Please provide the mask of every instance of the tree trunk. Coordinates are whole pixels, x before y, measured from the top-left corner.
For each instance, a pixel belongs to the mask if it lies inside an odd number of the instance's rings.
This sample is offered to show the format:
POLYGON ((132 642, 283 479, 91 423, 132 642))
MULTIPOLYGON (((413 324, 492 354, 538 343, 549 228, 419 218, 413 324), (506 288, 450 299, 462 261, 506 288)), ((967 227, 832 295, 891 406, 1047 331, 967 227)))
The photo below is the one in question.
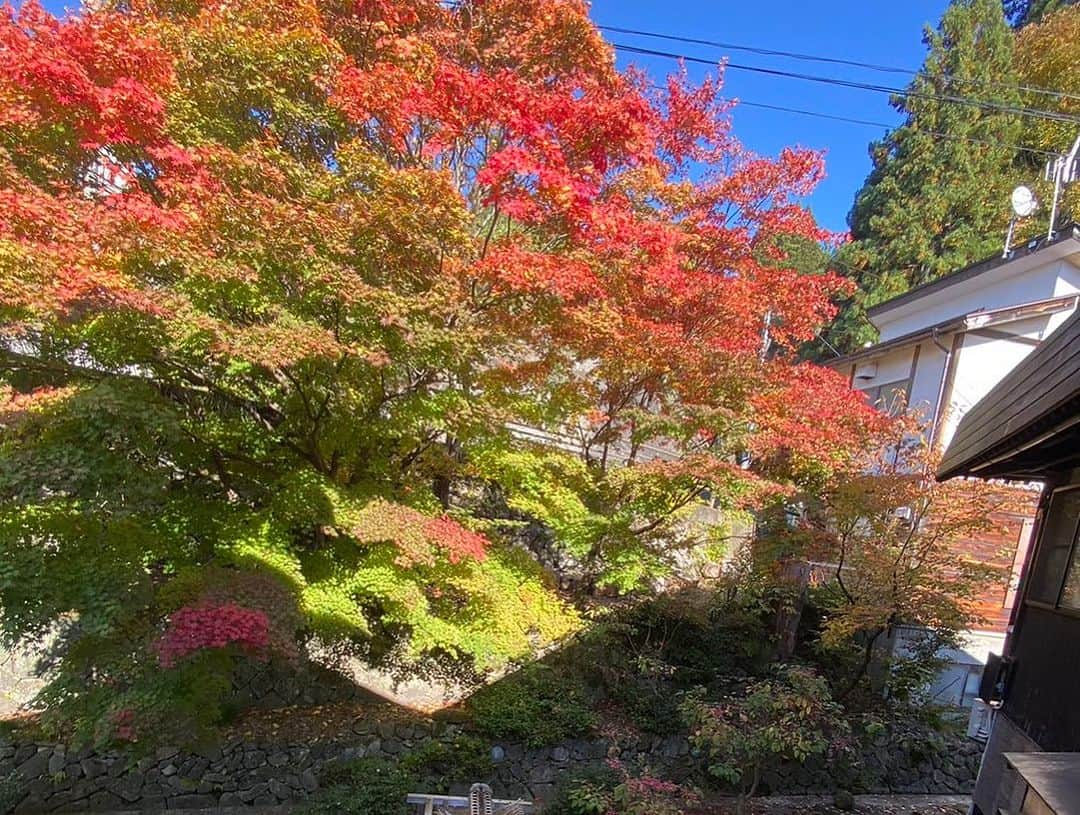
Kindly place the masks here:
POLYGON ((753 797, 760 784, 761 776, 761 769, 759 765, 754 765, 752 769, 751 782, 749 788, 739 794, 736 800, 736 809, 737 815, 744 815, 748 803, 753 797))
POLYGON ((802 612, 806 604, 810 571, 810 564, 804 560, 788 559, 781 564, 781 584, 790 590, 790 603, 786 597, 781 599, 778 605, 774 620, 774 632, 776 643, 776 659, 780 661, 788 661, 794 654, 797 642, 797 634, 802 612))
POLYGON ((859 669, 853 677, 850 682, 841 692, 836 695, 836 700, 841 701, 848 697, 856 688, 867 673, 873 658, 873 650, 878 639, 885 630, 884 628, 879 628, 867 641, 864 647, 863 656, 859 669))

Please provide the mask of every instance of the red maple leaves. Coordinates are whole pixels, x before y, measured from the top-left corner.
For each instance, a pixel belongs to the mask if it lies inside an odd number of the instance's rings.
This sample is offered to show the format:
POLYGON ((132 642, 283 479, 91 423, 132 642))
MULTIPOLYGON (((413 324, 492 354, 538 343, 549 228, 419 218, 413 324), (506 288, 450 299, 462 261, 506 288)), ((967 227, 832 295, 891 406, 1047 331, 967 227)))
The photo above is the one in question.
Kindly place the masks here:
MULTIPOLYGON (((0 307, 12 332, 79 323, 86 352, 100 336, 87 328, 96 316, 131 316, 125 340, 101 343, 124 370, 150 370, 240 406, 332 477, 359 470, 348 416, 328 416, 346 395, 400 389, 436 399, 458 384, 472 406, 426 418, 449 436, 473 433, 479 415, 517 421, 512 403, 567 406, 548 421, 560 431, 599 409, 608 429, 641 434, 651 413, 658 443, 733 433, 763 457, 785 449, 822 459, 858 446, 871 413, 838 377, 792 361, 795 348, 833 314, 832 300, 846 285, 837 275, 792 269, 780 240, 829 241, 800 200, 824 174, 821 154, 791 147, 773 158, 753 155, 735 140, 719 77, 696 85, 681 73, 656 89, 638 72, 621 72, 579 0, 490 0, 452 5, 429 0, 303 3, 293 13, 277 0, 172 5, 166 0, 136 2, 126 14, 104 9, 57 21, 31 0, 0 23, 0 307), (271 391, 283 397, 252 409, 253 396, 271 391), (303 406, 302 419, 284 421, 292 405, 303 406), (773 360, 761 359, 767 330, 773 360)), ((484 540, 444 517, 421 529, 419 519, 396 518, 408 557, 428 557, 433 544, 456 558, 480 556, 484 540)))
POLYGON ((183 607, 171 615, 166 629, 156 646, 160 664, 165 668, 172 668, 179 662, 192 654, 205 649, 220 649, 229 646, 236 646, 253 655, 264 655, 270 641, 269 620, 264 612, 229 603, 218 605, 204 605, 183 607))

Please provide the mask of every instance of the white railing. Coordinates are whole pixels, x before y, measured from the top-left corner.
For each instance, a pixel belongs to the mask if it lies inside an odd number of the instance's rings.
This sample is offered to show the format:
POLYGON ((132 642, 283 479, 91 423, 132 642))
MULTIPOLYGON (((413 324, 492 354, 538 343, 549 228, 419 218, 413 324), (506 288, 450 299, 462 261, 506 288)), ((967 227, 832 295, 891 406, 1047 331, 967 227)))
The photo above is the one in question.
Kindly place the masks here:
MULTIPOLYGON (((407 803, 425 815, 441 815, 445 813, 452 815, 468 813, 470 809, 470 801, 468 796, 438 795, 411 793, 407 797, 407 803)), ((496 799, 492 801, 495 815, 526 815, 535 811, 534 803, 523 800, 504 800, 496 799)))

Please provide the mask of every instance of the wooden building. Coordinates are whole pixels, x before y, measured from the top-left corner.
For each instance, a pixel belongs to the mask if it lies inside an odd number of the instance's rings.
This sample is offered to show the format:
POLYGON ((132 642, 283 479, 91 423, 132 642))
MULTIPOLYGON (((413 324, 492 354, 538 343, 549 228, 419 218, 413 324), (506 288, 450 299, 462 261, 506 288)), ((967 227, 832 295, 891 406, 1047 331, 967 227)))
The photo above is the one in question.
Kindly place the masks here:
POLYGON ((1001 660, 989 661, 979 696, 997 709, 974 795, 974 812, 989 815, 1004 813, 1080 813, 1080 542, 1080 312, 1074 314, 964 415, 944 455, 938 474, 940 479, 962 476, 1023 482, 1042 481, 1044 486, 1035 521, 1035 542, 1023 563, 1017 601, 1013 610, 1001 660))

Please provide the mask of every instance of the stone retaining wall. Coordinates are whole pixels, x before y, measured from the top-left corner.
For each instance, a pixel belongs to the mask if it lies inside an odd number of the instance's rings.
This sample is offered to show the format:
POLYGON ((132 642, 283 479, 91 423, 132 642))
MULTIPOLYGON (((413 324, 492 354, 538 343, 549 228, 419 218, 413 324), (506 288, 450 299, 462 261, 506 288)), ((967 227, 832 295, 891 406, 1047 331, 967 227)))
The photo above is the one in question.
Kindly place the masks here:
MULTIPOLYGON (((55 744, 0 744, 0 779, 11 775, 22 797, 15 813, 70 811, 270 805, 305 799, 318 790, 320 770, 326 763, 365 756, 395 760, 433 738, 451 740, 461 733, 458 725, 436 726, 358 721, 339 743, 288 745, 236 741, 194 752, 164 747, 142 758, 119 752, 71 751, 55 744)), ((700 765, 685 737, 647 738, 616 742, 603 739, 578 740, 548 748, 530 749, 514 743, 494 743, 491 748, 492 772, 489 781, 499 796, 549 797, 560 775, 617 757, 629 765, 648 766, 660 776, 681 780, 693 775, 700 765)), ((770 792, 794 794, 853 786, 859 792, 970 792, 978 767, 979 745, 965 740, 951 743, 945 751, 920 760, 884 744, 868 749, 863 760, 863 781, 839 779, 823 762, 785 768, 764 778, 770 792)))

